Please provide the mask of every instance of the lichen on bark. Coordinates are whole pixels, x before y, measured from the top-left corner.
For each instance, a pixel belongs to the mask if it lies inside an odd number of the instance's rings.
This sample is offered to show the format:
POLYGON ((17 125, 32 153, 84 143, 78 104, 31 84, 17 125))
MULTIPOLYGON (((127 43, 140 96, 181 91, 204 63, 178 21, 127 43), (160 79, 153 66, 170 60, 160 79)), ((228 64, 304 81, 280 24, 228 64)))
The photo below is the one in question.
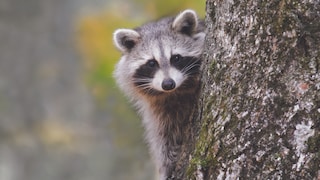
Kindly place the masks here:
POLYGON ((228 0, 222 1, 208 0, 206 21, 207 27, 207 36, 203 77, 203 90, 200 105, 202 109, 201 123, 196 144, 187 172, 188 179, 253 179, 315 179, 320 178, 320 152, 319 148, 320 134, 320 15, 320 1, 316 1, 252 0, 228 0))

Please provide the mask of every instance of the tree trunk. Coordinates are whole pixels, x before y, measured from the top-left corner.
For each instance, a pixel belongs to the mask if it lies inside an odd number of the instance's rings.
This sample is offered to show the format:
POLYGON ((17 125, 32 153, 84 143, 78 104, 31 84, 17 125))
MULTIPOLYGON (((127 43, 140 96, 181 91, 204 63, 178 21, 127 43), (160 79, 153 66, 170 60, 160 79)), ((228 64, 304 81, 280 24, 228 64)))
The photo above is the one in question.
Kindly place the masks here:
POLYGON ((225 1, 217 0, 208 0, 206 21, 207 27, 207 37, 204 63, 202 96, 199 103, 201 117, 200 124, 196 130, 197 137, 184 179, 320 179, 320 17, 320 0, 283 1, 277 0, 248 0, 244 1, 236 0, 225 1))

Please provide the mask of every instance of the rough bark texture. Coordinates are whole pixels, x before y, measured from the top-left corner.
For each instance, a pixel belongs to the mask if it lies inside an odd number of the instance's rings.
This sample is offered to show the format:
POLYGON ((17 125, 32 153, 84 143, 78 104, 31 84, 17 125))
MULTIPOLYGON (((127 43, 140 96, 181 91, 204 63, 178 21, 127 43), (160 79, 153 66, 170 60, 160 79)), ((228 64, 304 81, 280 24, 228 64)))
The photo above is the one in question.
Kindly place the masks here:
POLYGON ((294 0, 285 1, 277 0, 223 0, 207 0, 207 37, 203 79, 203 91, 200 106, 203 112, 197 140, 194 151, 190 160, 185 179, 320 179, 320 19, 320 1, 294 0))

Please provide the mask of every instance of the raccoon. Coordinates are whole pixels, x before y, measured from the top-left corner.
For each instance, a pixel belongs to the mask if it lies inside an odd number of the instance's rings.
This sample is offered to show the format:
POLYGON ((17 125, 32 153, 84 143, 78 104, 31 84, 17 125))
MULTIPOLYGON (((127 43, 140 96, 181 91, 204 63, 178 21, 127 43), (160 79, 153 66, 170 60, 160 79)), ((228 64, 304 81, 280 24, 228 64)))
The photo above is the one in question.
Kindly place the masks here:
POLYGON ((114 32, 114 45, 121 51, 122 56, 115 68, 114 76, 119 87, 130 99, 133 103, 142 117, 142 122, 145 128, 145 134, 149 147, 151 155, 156 165, 161 180, 168 179, 173 179, 172 174, 180 154, 180 148, 182 143, 187 141, 184 134, 198 98, 200 86, 200 75, 201 57, 203 50, 205 36, 204 29, 204 22, 199 20, 195 11, 187 9, 174 17, 166 17, 154 22, 150 22, 134 29, 119 29, 114 32))

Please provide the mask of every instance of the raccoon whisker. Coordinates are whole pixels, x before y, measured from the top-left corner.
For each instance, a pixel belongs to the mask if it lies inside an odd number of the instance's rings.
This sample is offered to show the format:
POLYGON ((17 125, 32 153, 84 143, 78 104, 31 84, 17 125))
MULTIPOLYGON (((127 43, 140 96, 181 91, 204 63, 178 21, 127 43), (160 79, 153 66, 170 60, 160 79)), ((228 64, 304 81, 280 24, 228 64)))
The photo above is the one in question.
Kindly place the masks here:
MULTIPOLYGON (((131 82, 122 83, 129 86, 131 86, 133 84, 141 83, 141 81, 136 81, 138 82, 133 81, 131 82)), ((144 84, 147 82, 142 82, 144 84)))
POLYGON ((151 86, 149 85, 150 83, 150 81, 135 81, 132 83, 139 87, 147 86, 151 86))
POLYGON ((151 82, 151 79, 147 78, 140 78, 138 79, 134 79, 133 82, 136 83, 140 83, 138 82, 145 83, 151 82))
POLYGON ((188 71, 193 68, 196 67, 200 67, 200 65, 198 64, 194 64, 196 63, 192 64, 188 66, 187 65, 186 71, 188 71))
POLYGON ((149 82, 148 84, 145 84, 137 85, 137 87, 144 91, 147 91, 145 92, 149 93, 154 89, 150 86, 149 82))
POLYGON ((183 68, 182 71, 184 73, 188 72, 190 70, 195 67, 200 67, 200 64, 197 64, 197 61, 194 61, 194 62, 183 68))
POLYGON ((139 85, 138 87, 142 89, 146 90, 151 88, 150 85, 142 84, 144 85, 139 85))
POLYGON ((189 69, 193 67, 194 66, 200 65, 196 63, 198 63, 198 61, 194 61, 188 65, 182 69, 184 70, 185 69, 189 69))
POLYGON ((138 82, 134 82, 135 86, 140 87, 149 86, 149 82, 136 81, 138 82))
POLYGON ((152 94, 153 89, 150 85, 146 85, 146 86, 141 87, 142 90, 149 94, 152 94))
POLYGON ((124 83, 125 85, 130 86, 134 85, 134 86, 145 90, 146 89, 150 88, 149 81, 148 82, 144 82, 138 81, 136 82, 130 82, 124 83))
POLYGON ((150 82, 149 80, 147 83, 139 84, 135 86, 139 88, 139 89, 144 91, 145 93, 150 94, 154 94, 154 90, 151 85, 150 82))

